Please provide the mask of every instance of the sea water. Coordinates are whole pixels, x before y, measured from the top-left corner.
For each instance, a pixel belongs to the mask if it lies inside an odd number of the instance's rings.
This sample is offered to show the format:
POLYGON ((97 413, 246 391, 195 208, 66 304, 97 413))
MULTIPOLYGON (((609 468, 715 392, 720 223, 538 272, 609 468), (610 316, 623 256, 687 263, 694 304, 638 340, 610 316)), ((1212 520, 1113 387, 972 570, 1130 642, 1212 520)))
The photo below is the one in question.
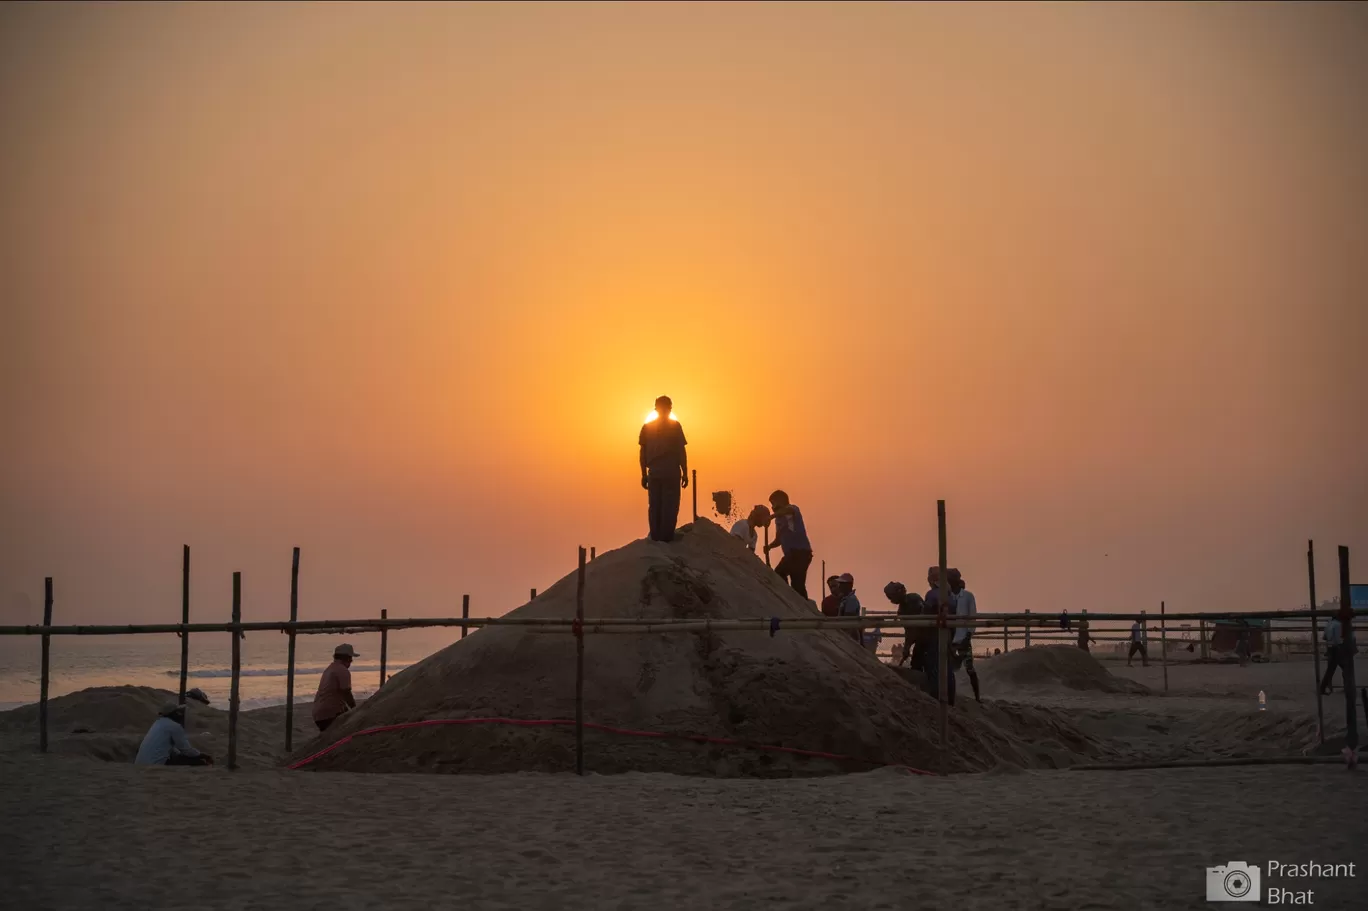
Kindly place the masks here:
MULTIPOLYGON (((173 634, 111 636, 52 636, 50 652, 50 699, 90 687, 127 685, 153 687, 175 692, 179 686, 181 640, 173 634)), ((342 635, 300 635, 296 637, 295 700, 310 701, 335 646, 348 641, 361 655, 352 664, 353 690, 360 699, 379 686, 379 633, 342 635)), ((278 632, 248 632, 241 642, 240 698, 243 710, 285 703, 289 638, 278 632)), ((40 700, 41 640, 38 636, 0 636, 0 711, 40 700)), ((231 640, 228 633, 203 633, 190 635, 187 688, 200 687, 216 707, 227 708, 231 681, 231 640)), ((422 629, 389 632, 386 673, 391 676, 459 638, 459 630, 422 629)))

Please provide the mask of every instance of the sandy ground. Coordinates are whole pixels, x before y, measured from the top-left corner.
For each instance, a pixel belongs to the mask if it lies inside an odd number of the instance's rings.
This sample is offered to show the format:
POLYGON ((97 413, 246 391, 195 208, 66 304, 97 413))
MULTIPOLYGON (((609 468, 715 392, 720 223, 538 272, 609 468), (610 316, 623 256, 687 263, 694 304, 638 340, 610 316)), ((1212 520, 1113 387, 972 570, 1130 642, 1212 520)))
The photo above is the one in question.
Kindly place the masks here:
MULTIPOLYGON (((444 776, 152 770, 59 757, 35 761, 0 757, 0 853, 5 859, 0 905, 29 909, 189 907, 286 909, 429 908, 931 908, 1164 909, 1205 907, 1204 867, 1231 860, 1353 862, 1368 876, 1368 776, 1325 767, 1099 772, 1040 771, 927 778, 886 771, 821 779, 778 781, 699 779, 656 774, 576 778, 568 775, 444 776)), ((1271 883, 1314 890, 1317 908, 1363 908, 1368 882, 1357 879, 1271 883)))
MULTIPOLYGON (((280 743, 255 742, 244 750, 257 762, 245 770, 141 769, 77 749, 87 734, 54 737, 69 747, 51 756, 36 755, 31 732, 11 729, 0 740, 0 908, 162 907, 231 908, 730 908, 1161 909, 1205 907, 1205 867, 1228 861, 1354 863, 1362 876, 1349 880, 1267 878, 1265 885, 1313 891, 1316 908, 1368 908, 1368 765, 1352 774, 1335 765, 1095 772, 1002 768, 988 773, 928 779, 889 770, 839 776, 782 780, 713 779, 665 775, 400 775, 288 772, 269 765, 283 755, 280 743)), ((1108 664, 1110 670, 1150 686, 1149 694, 1078 691, 1055 685, 986 692, 988 707, 962 706, 958 711, 1022 712, 1022 718, 1065 718, 1105 748, 1104 761, 1219 755, 1290 755, 1317 741, 1310 662, 1172 667, 1166 695, 1160 668, 1108 664), (1269 695, 1267 712, 1256 709, 1259 688, 1269 695)), ((243 735, 279 739, 280 721, 268 710, 243 735)), ((1330 735, 1343 731, 1343 699, 1337 692, 1325 711, 1330 735)))

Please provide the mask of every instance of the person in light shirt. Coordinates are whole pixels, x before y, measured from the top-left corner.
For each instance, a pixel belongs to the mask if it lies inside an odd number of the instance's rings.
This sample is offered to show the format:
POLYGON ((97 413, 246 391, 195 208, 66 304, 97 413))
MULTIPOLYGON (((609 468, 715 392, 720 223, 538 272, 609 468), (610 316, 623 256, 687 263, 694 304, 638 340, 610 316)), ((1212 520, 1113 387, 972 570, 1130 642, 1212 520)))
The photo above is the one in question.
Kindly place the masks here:
POLYGON ((334 660, 322 675, 312 708, 312 716, 320 732, 325 731, 337 718, 350 709, 354 709, 356 704, 352 691, 350 667, 354 658, 359 656, 351 645, 343 643, 335 649, 334 660))
POLYGON ((213 765, 212 758, 192 747, 184 729, 187 705, 172 702, 162 706, 158 718, 152 725, 142 741, 134 761, 136 765, 199 766, 213 765))
POLYGON ((1340 619, 1332 617, 1327 623, 1323 634, 1323 638, 1326 648, 1325 655, 1327 663, 1325 672, 1320 685, 1322 694, 1331 695, 1334 674, 1337 669, 1341 669, 1341 676, 1343 680, 1342 666, 1348 663, 1342 658, 1343 643, 1342 625, 1340 619))
POLYGON ((758 543, 757 529, 768 525, 771 520, 770 512, 764 505, 755 505, 746 518, 737 521, 731 528, 731 534, 745 542, 747 547, 754 553, 757 549, 758 543))
MULTIPOLYGON (((956 655, 957 664, 961 663, 969 678, 976 701, 981 702, 980 683, 973 662, 972 636, 973 627, 956 627, 952 641, 952 648, 956 655)), ((950 568, 948 572, 951 592, 955 606, 954 613, 959 617, 973 617, 976 613, 976 598, 966 587, 961 572, 956 568, 950 568)))

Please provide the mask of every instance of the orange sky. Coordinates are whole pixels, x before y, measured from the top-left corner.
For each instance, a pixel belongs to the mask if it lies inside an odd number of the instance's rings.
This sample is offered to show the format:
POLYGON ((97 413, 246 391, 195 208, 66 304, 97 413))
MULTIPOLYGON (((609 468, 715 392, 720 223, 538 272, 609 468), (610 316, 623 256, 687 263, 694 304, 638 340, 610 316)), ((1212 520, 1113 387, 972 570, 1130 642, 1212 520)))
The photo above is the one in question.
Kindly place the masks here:
POLYGON ((1335 593, 1334 544, 1355 548, 1358 579, 1368 579, 1368 239, 1368 18, 1361 7, 1240 5, 843 5, 9 5, 0 10, 0 366, 3 370, 0 610, 6 622, 38 622, 45 574, 57 577, 59 621, 171 620, 178 614, 180 544, 195 548, 195 617, 227 619, 230 571, 242 569, 249 619, 284 615, 291 545, 303 547, 302 617, 457 613, 465 591, 479 613, 501 613, 572 568, 577 544, 613 547, 646 533, 645 498, 637 483, 635 432, 656 394, 674 396, 704 489, 733 488, 746 506, 782 485, 805 511, 819 561, 851 573, 870 604, 888 579, 918 580, 935 557, 935 499, 949 501, 950 554, 987 610, 1281 608, 1306 602, 1304 541, 1317 538, 1321 593, 1335 593))

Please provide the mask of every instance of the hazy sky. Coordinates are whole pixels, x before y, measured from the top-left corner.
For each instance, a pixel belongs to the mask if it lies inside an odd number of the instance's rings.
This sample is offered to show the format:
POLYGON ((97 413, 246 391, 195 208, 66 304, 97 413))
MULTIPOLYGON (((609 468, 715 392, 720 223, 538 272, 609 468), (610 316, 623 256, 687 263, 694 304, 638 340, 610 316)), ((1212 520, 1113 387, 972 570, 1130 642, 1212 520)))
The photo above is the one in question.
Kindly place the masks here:
POLYGON ((635 435, 656 394, 673 395, 704 490, 733 489, 746 506, 782 486, 805 511, 817 554, 876 605, 888 579, 920 580, 936 555, 936 498, 948 500, 950 554, 987 610, 1278 609, 1306 602, 1305 539, 1317 539, 1321 593, 1335 593, 1334 544, 1354 547, 1357 579, 1368 580, 1368 22, 1364 7, 1221 4, 325 5, 5 5, 0 11, 0 270, 3 460, 0 464, 0 608, 7 622, 39 622, 44 575, 56 577, 58 621, 174 620, 179 610, 180 545, 194 548, 194 617, 227 620, 231 570, 243 570, 247 618, 285 615, 291 546, 303 547, 302 618, 456 613, 466 591, 476 614, 505 612, 573 568, 576 544, 617 547, 647 532, 635 435))

